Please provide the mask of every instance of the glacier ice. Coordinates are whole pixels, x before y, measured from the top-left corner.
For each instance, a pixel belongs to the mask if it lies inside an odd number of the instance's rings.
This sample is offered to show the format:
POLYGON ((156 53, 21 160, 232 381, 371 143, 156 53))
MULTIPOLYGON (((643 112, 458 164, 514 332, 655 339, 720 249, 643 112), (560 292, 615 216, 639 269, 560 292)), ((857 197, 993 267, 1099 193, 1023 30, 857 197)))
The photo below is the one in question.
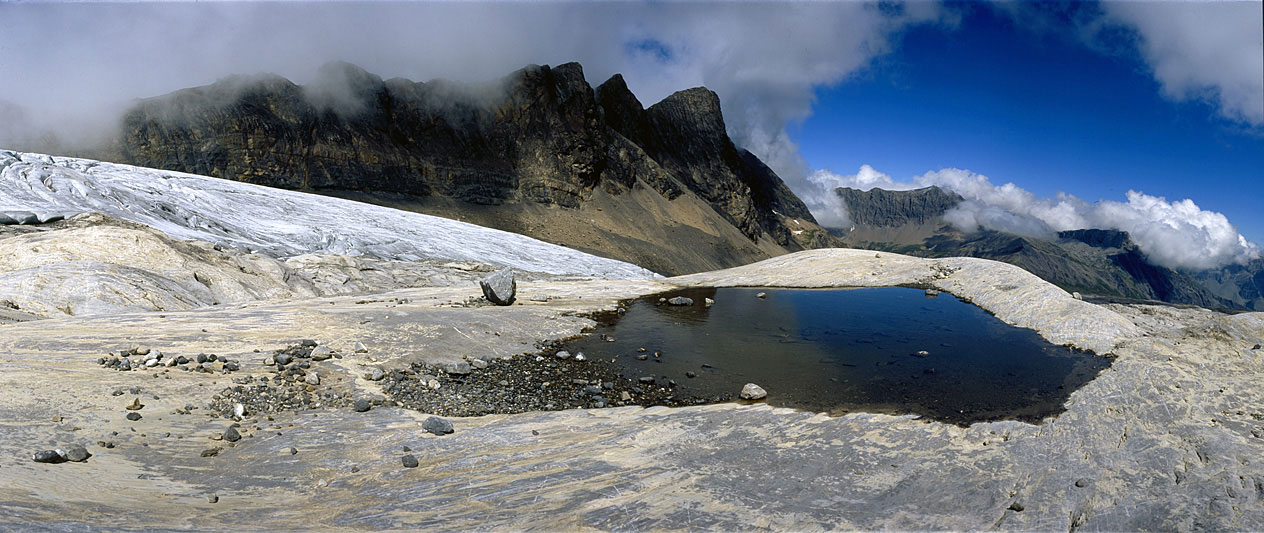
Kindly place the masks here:
POLYGON ((589 276, 613 279, 648 279, 660 276, 633 264, 599 257, 517 234, 448 219, 320 195, 271 188, 203 176, 75 158, 0 150, 0 224, 45 222, 92 211, 150 226, 176 238, 200 240, 281 258, 310 253, 340 254, 409 261, 432 259, 471 261, 547 274, 589 276))

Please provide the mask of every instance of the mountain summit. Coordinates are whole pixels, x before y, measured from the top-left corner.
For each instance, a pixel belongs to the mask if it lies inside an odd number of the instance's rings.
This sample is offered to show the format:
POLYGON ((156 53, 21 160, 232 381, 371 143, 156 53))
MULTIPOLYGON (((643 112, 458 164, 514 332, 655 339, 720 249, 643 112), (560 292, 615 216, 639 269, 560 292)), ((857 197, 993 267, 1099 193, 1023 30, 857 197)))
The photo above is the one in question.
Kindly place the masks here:
POLYGON ((488 84, 463 84, 440 80, 425 82, 381 78, 348 63, 330 63, 305 87, 274 75, 238 76, 139 102, 125 117, 121 134, 104 158, 124 163, 213 176, 269 186, 311 191, 465 220, 628 261, 671 275, 738 265, 799 249, 836 243, 780 178, 754 155, 735 146, 727 133, 717 94, 703 87, 679 91, 646 110, 618 74, 594 90, 585 80, 581 65, 529 66, 488 84))

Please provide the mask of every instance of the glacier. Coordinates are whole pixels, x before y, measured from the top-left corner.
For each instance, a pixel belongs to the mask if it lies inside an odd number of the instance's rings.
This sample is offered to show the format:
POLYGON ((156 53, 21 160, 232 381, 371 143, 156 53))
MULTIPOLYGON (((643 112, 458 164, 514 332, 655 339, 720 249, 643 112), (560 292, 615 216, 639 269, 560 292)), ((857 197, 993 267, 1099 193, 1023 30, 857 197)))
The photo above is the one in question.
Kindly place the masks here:
POLYGON ((597 256, 512 233, 448 219, 315 194, 278 189, 210 177, 85 159, 0 150, 0 224, 43 223, 92 211, 149 226, 178 239, 198 240, 281 258, 313 253, 359 256, 402 261, 437 260, 473 261, 545 274, 587 276, 610 279, 654 279, 662 276, 633 264, 597 256))

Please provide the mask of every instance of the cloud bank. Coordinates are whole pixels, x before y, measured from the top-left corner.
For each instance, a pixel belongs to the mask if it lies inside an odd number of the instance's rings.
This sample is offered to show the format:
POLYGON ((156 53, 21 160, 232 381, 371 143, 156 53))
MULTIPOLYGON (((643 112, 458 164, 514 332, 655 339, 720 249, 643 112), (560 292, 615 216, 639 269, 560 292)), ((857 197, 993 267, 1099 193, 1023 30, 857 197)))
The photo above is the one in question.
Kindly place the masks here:
POLYGON ((1259 1, 1238 1, 1210 2, 1106 2, 1101 5, 1107 23, 1119 24, 1134 29, 1138 37, 1137 47, 1159 83, 1163 94, 1174 100, 1203 99, 1214 103, 1224 117, 1255 126, 1264 125, 1264 14, 1259 1))
MULTIPOLYGON (((908 3, 648 3, 467 3, 359 2, 27 4, 0 3, 0 98, 26 109, 22 132, 51 127, 64 138, 104 129, 132 100, 210 83, 232 74, 276 73, 303 85, 314 80, 321 65, 334 60, 348 61, 386 79, 400 77, 422 81, 440 78, 463 82, 489 81, 529 64, 582 63, 593 86, 621 71, 631 89, 647 107, 675 91, 703 84, 720 94, 729 128, 738 143, 766 159, 775 170, 802 177, 807 168, 783 128, 810 115, 814 87, 839 82, 891 48, 901 31, 913 25, 940 21, 945 13, 937 3, 919 1, 908 3)), ((0 130, 0 135, 17 136, 17 132, 0 130)))
POLYGON ((818 187, 805 200, 819 220, 828 220, 827 226, 847 228, 850 224, 844 206, 832 191, 837 188, 905 190, 934 186, 957 193, 966 200, 945 214, 945 220, 962 231, 971 232, 982 228, 1038 238, 1051 238, 1059 231, 1089 228, 1125 230, 1152 262, 1166 267, 1197 270, 1211 269, 1231 264, 1243 264, 1261 257, 1261 247, 1245 239, 1222 213, 1202 210, 1190 199, 1172 202, 1134 190, 1127 191, 1126 202, 1107 200, 1088 202, 1072 195, 1061 193, 1052 198, 1041 198, 1015 184, 993 185, 988 177, 966 170, 952 168, 929 172, 906 181, 898 181, 864 164, 856 175, 840 175, 824 170, 813 172, 808 179, 818 187))

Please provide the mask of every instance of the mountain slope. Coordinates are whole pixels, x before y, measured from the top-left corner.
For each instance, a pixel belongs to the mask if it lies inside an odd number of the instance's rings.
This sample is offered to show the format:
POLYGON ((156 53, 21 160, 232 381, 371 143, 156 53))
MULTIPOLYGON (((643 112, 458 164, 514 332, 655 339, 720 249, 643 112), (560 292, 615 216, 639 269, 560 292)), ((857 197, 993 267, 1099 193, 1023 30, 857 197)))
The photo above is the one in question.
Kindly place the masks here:
POLYGON ((491 83, 471 86, 439 80, 421 83, 398 79, 384 80, 348 63, 326 64, 315 81, 303 87, 276 76, 231 77, 212 84, 146 100, 127 114, 119 139, 100 156, 127 163, 338 196, 463 219, 642 264, 656 271, 673 274, 732 266, 832 241, 780 179, 753 156, 736 148, 727 135, 717 96, 703 87, 682 91, 645 110, 617 75, 595 91, 586 82, 580 65, 530 66, 491 83))
POLYGON ((988 230, 965 233, 956 230, 944 220, 944 215, 963 200, 959 195, 933 187, 906 191, 838 189, 837 193, 847 206, 854 225, 844 238, 850 245, 930 257, 970 256, 1002 261, 1019 266, 1064 289, 1094 295, 1190 304, 1210 308, 1254 308, 1251 298, 1232 297, 1250 271, 1240 272, 1217 291, 1204 278, 1213 275, 1177 271, 1152 264, 1124 231, 1089 229, 1065 231, 1046 239, 1022 236, 988 230))

